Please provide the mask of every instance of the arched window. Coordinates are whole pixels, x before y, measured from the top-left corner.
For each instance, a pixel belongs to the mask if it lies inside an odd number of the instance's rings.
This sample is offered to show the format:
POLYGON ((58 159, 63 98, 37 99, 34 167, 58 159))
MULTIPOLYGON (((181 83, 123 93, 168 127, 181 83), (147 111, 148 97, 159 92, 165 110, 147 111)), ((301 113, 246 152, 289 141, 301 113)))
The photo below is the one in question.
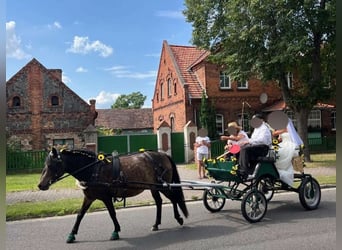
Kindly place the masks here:
POLYGON ((20 97, 16 96, 14 98, 13 96, 12 102, 12 106, 15 107, 20 107, 21 106, 21 102, 20 97))
POLYGON ((169 98, 172 94, 172 81, 170 77, 167 82, 168 86, 167 85, 168 90, 167 88, 167 94, 169 98))
POLYGON ((59 100, 58 96, 52 96, 51 99, 51 105, 54 106, 58 106, 59 104, 59 100))

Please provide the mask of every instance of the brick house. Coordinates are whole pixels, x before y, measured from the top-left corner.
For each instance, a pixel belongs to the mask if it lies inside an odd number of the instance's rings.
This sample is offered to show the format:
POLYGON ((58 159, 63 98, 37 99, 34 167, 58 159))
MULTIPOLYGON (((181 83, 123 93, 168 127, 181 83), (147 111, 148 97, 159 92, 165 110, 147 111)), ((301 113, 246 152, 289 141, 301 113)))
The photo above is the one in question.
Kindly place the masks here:
POLYGON ((16 144, 16 148, 24 151, 29 150, 41 150, 53 145, 62 145, 67 144, 71 147, 85 147, 84 132, 88 127, 94 125, 97 114, 95 107, 95 100, 91 100, 89 105, 62 82, 62 69, 46 69, 37 59, 33 59, 6 82, 7 114, 6 128, 7 136, 7 143, 12 145, 16 144))
POLYGON ((143 133, 153 133, 153 117, 151 108, 142 108, 140 109, 97 109, 98 115, 95 121, 95 127, 100 128, 112 129, 122 134, 143 133))
POLYGON ((216 122, 218 134, 223 134, 228 122, 238 120, 245 130, 249 130, 249 120, 254 113, 263 109, 282 99, 281 91, 279 86, 273 83, 264 84, 260 80, 251 78, 246 82, 240 82, 232 81, 229 76, 223 73, 220 67, 208 62, 207 58, 209 53, 196 47, 188 46, 169 45, 166 40, 163 42, 158 72, 152 103, 153 115, 153 125, 155 130, 158 128, 160 123, 165 121, 171 126, 172 131, 179 132, 183 131, 184 125, 191 120, 195 125, 199 126, 199 116, 202 93, 204 91, 208 99, 208 103, 214 102, 216 113, 216 122))

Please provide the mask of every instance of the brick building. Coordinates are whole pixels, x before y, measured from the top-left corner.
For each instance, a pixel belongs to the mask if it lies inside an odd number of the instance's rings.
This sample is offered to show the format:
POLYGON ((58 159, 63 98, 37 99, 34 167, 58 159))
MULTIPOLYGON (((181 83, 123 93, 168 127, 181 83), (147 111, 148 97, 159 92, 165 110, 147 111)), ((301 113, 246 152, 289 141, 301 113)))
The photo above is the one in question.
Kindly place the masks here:
POLYGON ((249 130, 249 120, 252 114, 263 109, 282 99, 280 87, 273 83, 265 84, 257 79, 250 79, 246 82, 240 82, 232 81, 227 74, 226 76, 220 67, 210 63, 206 60, 209 54, 207 51, 191 46, 186 46, 170 45, 164 40, 162 48, 157 78, 152 102, 154 130, 156 130, 161 122, 165 121, 171 126, 172 131, 179 132, 183 131, 184 126, 188 121, 192 121, 195 125, 199 126, 199 116, 202 93, 204 91, 208 99, 208 103, 214 102, 216 113, 216 122, 218 135, 223 133, 227 123, 233 120, 237 120, 243 125, 245 130, 249 130))
POLYGON ((91 100, 89 105, 62 82, 62 69, 46 69, 37 59, 32 59, 10 79, 6 82, 7 114, 6 128, 7 136, 7 143, 21 150, 41 150, 53 145, 63 145, 67 144, 71 147, 75 147, 79 148, 85 146, 84 137, 84 132, 89 126, 94 125, 97 114, 95 107, 95 100, 91 100))

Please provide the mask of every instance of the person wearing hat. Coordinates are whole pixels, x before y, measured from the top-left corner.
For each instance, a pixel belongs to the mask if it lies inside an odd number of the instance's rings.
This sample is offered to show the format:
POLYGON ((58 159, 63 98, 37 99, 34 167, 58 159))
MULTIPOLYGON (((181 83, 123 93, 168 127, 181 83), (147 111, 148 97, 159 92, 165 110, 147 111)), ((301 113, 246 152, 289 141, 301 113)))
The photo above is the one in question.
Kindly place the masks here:
POLYGON ((198 169, 199 179, 206 178, 204 165, 203 160, 204 159, 208 159, 209 153, 210 144, 210 140, 208 136, 207 135, 208 133, 206 129, 205 128, 201 128, 198 132, 198 136, 197 136, 195 141, 196 151, 197 163, 198 169))
POLYGON ((242 130, 242 127, 237 124, 238 123, 234 121, 229 123, 228 124, 228 128, 227 130, 230 135, 228 136, 224 136, 226 135, 221 136, 221 140, 227 140, 227 145, 225 146, 225 150, 229 150, 232 145, 234 144, 238 144, 239 146, 243 145, 244 142, 248 141, 248 136, 246 132, 242 130))

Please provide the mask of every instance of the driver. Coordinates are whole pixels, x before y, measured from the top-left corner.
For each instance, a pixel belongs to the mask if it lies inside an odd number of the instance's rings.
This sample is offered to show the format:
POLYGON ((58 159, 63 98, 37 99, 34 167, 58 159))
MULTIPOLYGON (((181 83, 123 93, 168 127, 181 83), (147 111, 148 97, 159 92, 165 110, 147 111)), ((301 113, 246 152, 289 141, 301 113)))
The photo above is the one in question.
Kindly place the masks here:
POLYGON ((262 115, 257 114, 252 117, 251 121, 251 125, 254 129, 252 134, 250 138, 241 144, 241 148, 240 152, 238 173, 243 179, 247 179, 249 174, 253 174, 257 159, 259 157, 266 156, 272 143, 272 134, 269 126, 265 122, 262 115))

